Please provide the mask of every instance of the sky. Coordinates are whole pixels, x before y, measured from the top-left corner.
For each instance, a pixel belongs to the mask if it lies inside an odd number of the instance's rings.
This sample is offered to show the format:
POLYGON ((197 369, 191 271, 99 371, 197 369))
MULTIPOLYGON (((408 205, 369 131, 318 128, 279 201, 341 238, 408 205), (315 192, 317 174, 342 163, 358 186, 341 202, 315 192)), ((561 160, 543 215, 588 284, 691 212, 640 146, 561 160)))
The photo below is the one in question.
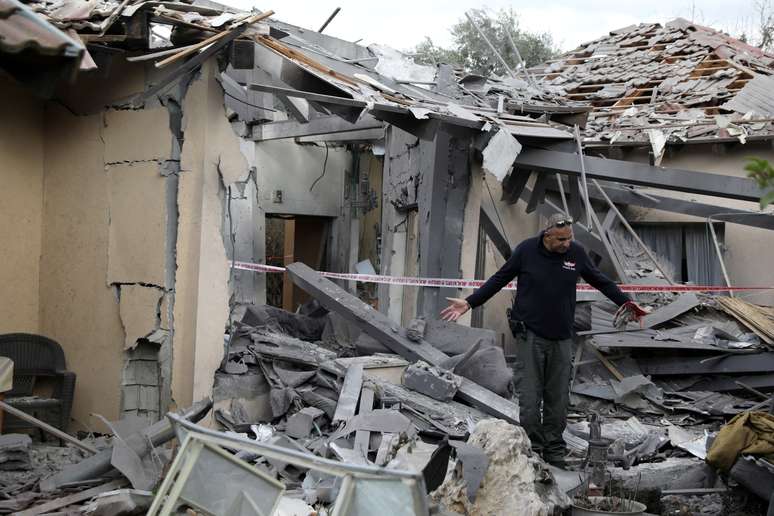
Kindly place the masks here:
POLYGON ((362 44, 378 43, 405 51, 412 48, 426 37, 430 37, 437 45, 450 46, 452 42, 449 30, 455 23, 464 18, 464 11, 473 8, 487 8, 493 11, 510 7, 517 13, 521 28, 533 32, 548 32, 561 50, 571 50, 580 44, 603 36, 612 30, 643 22, 665 22, 679 16, 735 35, 754 31, 757 7, 762 2, 769 5, 772 0, 652 0, 647 2, 622 0, 514 0, 510 1, 494 0, 479 2, 472 0, 283 0, 271 2, 248 0, 219 0, 224 3, 245 9, 254 7, 261 10, 274 9, 277 19, 296 25, 317 30, 337 6, 342 9, 324 32, 349 41, 362 40, 362 44))

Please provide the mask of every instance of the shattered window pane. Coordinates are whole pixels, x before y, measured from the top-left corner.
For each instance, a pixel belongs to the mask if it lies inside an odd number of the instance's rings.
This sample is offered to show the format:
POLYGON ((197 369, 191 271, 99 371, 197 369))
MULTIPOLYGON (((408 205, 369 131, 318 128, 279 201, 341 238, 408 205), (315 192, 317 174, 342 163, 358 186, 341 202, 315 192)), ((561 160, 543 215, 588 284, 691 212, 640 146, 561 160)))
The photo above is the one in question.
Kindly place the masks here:
POLYGON ((277 483, 271 481, 261 473, 238 459, 230 460, 206 446, 202 450, 191 473, 184 486, 180 498, 188 503, 214 514, 226 514, 238 498, 248 498, 258 505, 263 514, 271 514, 284 489, 277 483))

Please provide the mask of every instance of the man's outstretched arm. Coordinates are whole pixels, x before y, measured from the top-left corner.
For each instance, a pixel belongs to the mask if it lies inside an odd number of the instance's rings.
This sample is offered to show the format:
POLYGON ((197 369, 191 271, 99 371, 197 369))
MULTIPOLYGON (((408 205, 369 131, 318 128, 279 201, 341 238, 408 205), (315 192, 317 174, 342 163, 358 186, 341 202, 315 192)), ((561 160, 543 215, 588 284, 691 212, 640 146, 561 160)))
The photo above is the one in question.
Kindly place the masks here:
POLYGON ((448 321, 455 321, 470 309, 479 306, 483 304, 503 288, 519 274, 521 267, 521 253, 519 247, 517 247, 503 266, 494 274, 480 287, 465 299, 455 298, 446 298, 450 303, 448 307, 441 311, 441 319, 448 321))

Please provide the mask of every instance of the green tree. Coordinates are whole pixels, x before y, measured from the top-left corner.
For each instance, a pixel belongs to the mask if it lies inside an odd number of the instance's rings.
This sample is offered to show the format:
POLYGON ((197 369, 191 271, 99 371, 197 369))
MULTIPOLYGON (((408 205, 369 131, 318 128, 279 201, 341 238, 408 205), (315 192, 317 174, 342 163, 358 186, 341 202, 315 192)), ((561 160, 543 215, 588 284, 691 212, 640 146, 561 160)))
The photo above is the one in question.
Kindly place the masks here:
POLYGON ((764 159, 754 158, 749 158, 748 163, 745 167, 749 177, 753 178, 758 184, 761 189, 769 189, 760 200, 760 207, 762 211, 769 204, 774 203, 774 168, 771 163, 764 159))
MULTIPOLYGON (((508 39, 509 34, 518 49, 527 66, 537 65, 557 55, 558 51, 549 33, 533 33, 520 29, 516 13, 511 9, 502 9, 495 14, 485 9, 473 9, 469 13, 479 27, 486 35, 511 68, 515 69, 520 63, 508 39)), ((496 57, 468 18, 458 21, 450 30, 454 41, 452 48, 446 49, 436 45, 428 37, 414 49, 415 61, 424 64, 434 64, 445 63, 460 67, 470 72, 484 75, 493 74, 505 75, 507 71, 496 57)))

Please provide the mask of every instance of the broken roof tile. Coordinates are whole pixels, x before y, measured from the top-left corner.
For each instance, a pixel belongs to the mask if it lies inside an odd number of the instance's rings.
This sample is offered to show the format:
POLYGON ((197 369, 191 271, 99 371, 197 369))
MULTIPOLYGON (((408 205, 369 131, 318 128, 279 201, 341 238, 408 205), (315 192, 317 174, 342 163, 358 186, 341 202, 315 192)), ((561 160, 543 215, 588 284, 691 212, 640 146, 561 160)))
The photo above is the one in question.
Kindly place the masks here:
POLYGON ((531 69, 547 84, 562 87, 570 99, 586 105, 592 110, 585 134, 586 143, 603 143, 607 135, 618 133, 620 142, 642 143, 648 141, 649 118, 632 119, 625 116, 633 105, 645 115, 658 116, 660 124, 670 124, 670 141, 728 137, 728 132, 714 124, 714 115, 727 114, 733 123, 747 128, 745 136, 774 136, 770 124, 755 123, 755 119, 764 117, 774 109, 761 99, 760 91, 771 89, 769 76, 774 74, 774 56, 718 31, 680 19, 664 24, 641 24, 612 31, 606 36, 585 44, 544 66, 531 69), (703 116, 686 119, 680 115, 689 110, 700 110, 703 116))

